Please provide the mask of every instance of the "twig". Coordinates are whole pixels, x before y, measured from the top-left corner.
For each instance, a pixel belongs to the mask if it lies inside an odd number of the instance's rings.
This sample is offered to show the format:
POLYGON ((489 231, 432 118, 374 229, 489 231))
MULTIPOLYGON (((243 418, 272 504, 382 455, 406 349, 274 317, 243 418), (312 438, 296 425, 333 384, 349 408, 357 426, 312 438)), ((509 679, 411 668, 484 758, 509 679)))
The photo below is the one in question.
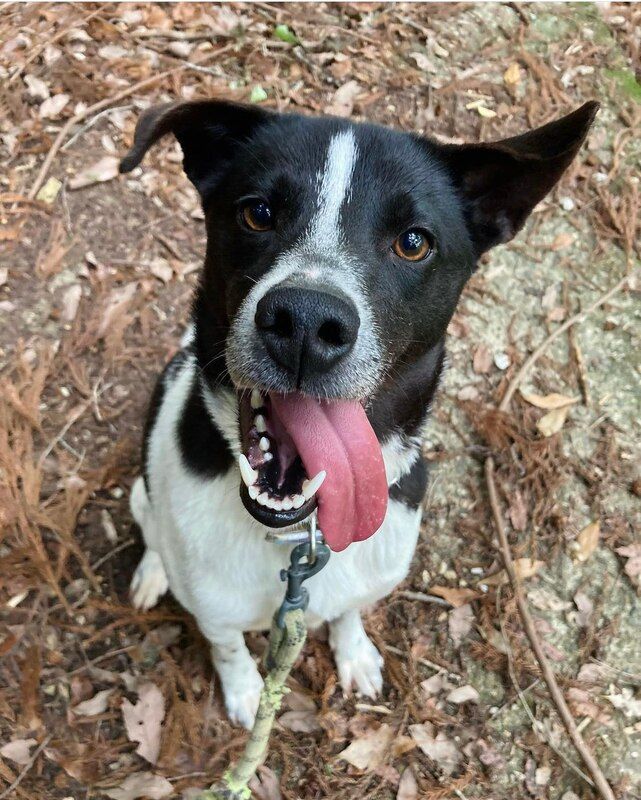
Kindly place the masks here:
POLYGON ((442 606, 449 608, 453 605, 443 598, 430 594, 406 590, 401 590, 396 593, 396 595, 407 599, 442 606))
POLYGON ((111 550, 96 561, 91 567, 94 572, 106 562, 119 553, 136 543, 136 538, 130 538, 111 550))
MULTIPOLYGON (((140 81, 109 98, 104 99, 88 107, 68 120, 59 132, 51 147, 27 196, 30 200, 34 199, 43 184, 52 163, 73 126, 87 118, 127 97, 172 75, 187 69, 199 68, 201 64, 183 63, 183 64, 140 81)), ((231 43, 209 55, 203 60, 207 60, 220 55, 233 47, 236 43, 231 43)))
MULTIPOLYGON (((485 462, 485 474, 491 508, 499 539, 500 550, 515 597, 522 624, 558 713, 575 748, 593 779, 596 788, 603 800, 615 800, 615 796, 598 763, 583 738, 568 706, 541 644, 521 583, 515 568, 499 502, 494 474, 495 470, 494 458, 490 455, 485 462)), ((526 374, 549 345, 565 331, 569 329, 605 303, 631 281, 632 275, 623 278, 585 309, 571 317, 544 340, 526 360, 510 382, 498 408, 502 412, 506 411, 515 392, 526 374)))
POLYGON ((6 788, 0 795, 0 800, 10 796, 12 792, 16 789, 33 766, 36 760, 52 738, 53 734, 49 734, 38 747, 30 758, 28 762, 11 785, 6 788))
POLYGON ((528 371, 549 345, 568 329, 577 323, 583 321, 585 317, 607 302, 610 298, 623 289, 633 276, 629 275, 623 278, 604 294, 589 306, 568 319, 543 341, 524 362, 515 376, 511 381, 498 407, 500 411, 506 411, 514 394, 528 371))
POLYGON ((585 406, 589 406, 591 402, 588 379, 587 371, 583 354, 576 337, 574 326, 568 332, 570 346, 573 353, 578 373, 579 383, 585 406))
POLYGON ((120 110, 128 110, 134 107, 131 103, 130 104, 113 108, 107 108, 97 114, 92 118, 83 126, 60 148, 61 152, 64 152, 80 137, 100 119, 112 112, 120 110))

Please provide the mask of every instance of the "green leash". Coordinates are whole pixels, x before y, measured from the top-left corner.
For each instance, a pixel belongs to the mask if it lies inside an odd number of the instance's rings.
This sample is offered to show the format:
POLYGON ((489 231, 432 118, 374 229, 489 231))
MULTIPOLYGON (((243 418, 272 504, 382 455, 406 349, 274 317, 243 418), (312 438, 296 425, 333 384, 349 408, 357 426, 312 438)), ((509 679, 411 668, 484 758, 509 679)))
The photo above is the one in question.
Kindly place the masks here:
POLYGON ((237 764, 225 773, 220 781, 198 796, 197 800, 249 800, 252 792, 247 785, 267 755, 269 739, 276 715, 288 690, 285 683, 303 647, 306 637, 305 611, 309 602, 309 593, 302 583, 321 570, 329 560, 330 550, 322 541, 316 542, 316 530, 313 524, 309 541, 299 544, 292 550, 289 569, 281 571, 281 580, 288 582, 284 600, 272 621, 266 660, 268 671, 261 694, 255 722, 241 758, 237 764))

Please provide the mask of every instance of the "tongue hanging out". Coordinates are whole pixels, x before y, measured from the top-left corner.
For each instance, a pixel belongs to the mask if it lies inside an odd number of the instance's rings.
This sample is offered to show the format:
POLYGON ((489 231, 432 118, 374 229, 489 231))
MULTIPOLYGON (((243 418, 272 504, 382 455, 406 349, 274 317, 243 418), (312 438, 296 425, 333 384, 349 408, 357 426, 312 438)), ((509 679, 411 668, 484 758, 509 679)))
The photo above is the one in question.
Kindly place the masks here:
MULTIPOLYGON (((257 484, 269 486, 269 495, 259 495, 256 503, 268 504, 271 512, 262 507, 249 509, 260 519, 259 514, 279 516, 291 508, 290 497, 304 497, 286 492, 305 492, 305 507, 300 508, 301 514, 317 502, 319 526, 329 546, 336 551, 344 550, 350 543, 368 538, 379 529, 385 516, 388 498, 388 488, 380 445, 360 402, 343 400, 319 400, 297 393, 283 395, 272 393, 263 399, 257 418, 263 443, 268 439, 272 448, 262 453, 254 447, 248 446, 248 465, 242 464, 243 478, 249 489, 248 500, 256 495, 256 489, 247 481, 255 477, 257 484), (307 497, 320 481, 314 497, 307 497), (265 465, 264 454, 273 454, 265 465), (273 496, 286 498, 280 501, 273 496)), ((241 402, 241 430, 250 431, 249 442, 254 431, 241 402)), ((252 396, 252 407, 258 404, 256 391, 252 396)), ((273 525, 292 524, 275 520, 273 525)))

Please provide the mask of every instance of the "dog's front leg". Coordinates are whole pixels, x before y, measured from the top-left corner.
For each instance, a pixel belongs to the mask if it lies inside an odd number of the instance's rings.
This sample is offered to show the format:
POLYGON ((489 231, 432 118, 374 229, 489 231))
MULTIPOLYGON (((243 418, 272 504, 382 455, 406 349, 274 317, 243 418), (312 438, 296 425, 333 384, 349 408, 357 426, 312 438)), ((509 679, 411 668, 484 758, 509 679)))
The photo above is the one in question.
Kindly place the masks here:
POLYGON ((234 629, 210 627, 202 631, 210 642, 213 662, 221 682, 226 710, 231 721, 248 729, 252 728, 259 703, 263 682, 256 665, 246 646, 242 632, 234 629))
POLYGON ((382 673, 383 659, 365 632, 359 610, 350 610, 329 623, 330 632, 329 641, 334 654, 340 680, 344 693, 349 693, 354 687, 357 692, 374 699, 381 691, 383 682, 382 673))

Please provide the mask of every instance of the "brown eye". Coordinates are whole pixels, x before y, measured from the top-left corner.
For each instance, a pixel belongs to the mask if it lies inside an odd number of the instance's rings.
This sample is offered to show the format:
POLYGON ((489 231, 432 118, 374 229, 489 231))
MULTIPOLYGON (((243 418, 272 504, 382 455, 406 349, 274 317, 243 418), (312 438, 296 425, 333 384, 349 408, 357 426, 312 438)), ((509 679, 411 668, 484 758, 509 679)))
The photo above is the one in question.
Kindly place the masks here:
POLYGON ((242 220, 247 227, 252 230, 261 232, 266 231, 272 228, 272 213, 270 208, 265 202, 258 200, 251 200, 244 205, 241 210, 241 214, 242 220))
POLYGON ((427 232, 417 228, 406 230, 393 242, 393 250, 397 255, 405 260, 416 262, 425 259, 433 250, 433 241, 427 232))

